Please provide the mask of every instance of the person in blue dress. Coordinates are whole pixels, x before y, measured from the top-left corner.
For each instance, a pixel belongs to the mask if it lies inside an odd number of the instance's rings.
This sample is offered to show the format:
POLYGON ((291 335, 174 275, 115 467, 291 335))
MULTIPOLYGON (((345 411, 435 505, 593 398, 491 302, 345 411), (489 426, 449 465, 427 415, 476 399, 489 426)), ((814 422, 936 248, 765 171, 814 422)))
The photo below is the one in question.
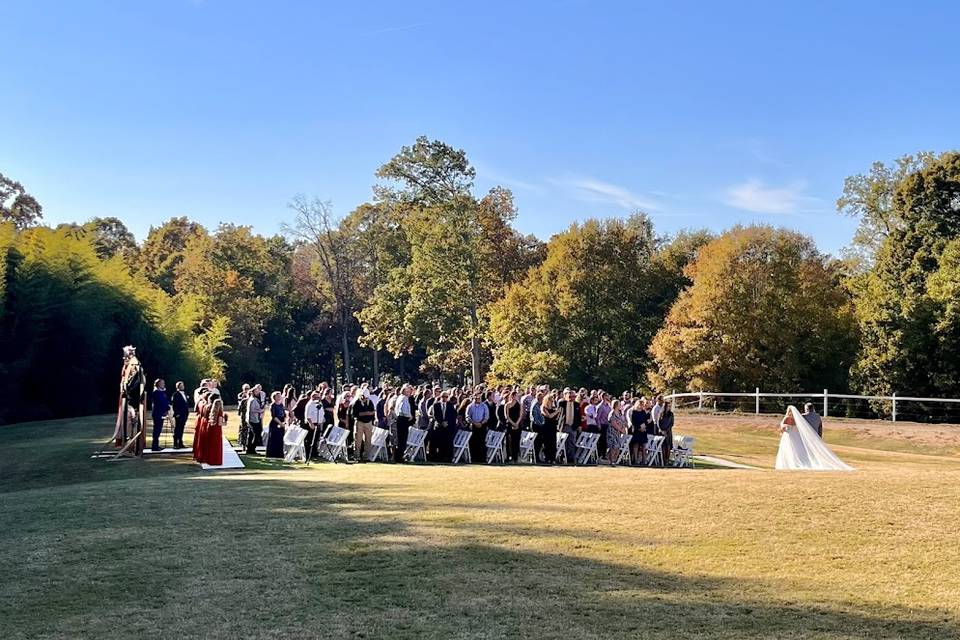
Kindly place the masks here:
POLYGON ((272 403, 270 410, 270 415, 269 434, 266 451, 266 457, 275 458, 284 458, 284 453, 283 445, 286 419, 286 409, 284 405, 283 393, 276 391, 271 395, 272 403))

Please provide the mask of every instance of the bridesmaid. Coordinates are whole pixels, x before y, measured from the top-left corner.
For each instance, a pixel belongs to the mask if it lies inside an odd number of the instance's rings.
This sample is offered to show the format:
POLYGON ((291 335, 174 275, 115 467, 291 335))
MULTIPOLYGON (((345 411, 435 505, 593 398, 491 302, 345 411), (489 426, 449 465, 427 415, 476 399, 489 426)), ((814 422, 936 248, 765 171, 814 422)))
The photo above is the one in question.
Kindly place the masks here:
POLYGON ((193 437, 193 456, 195 461, 199 462, 203 462, 203 450, 205 443, 205 438, 206 422, 205 411, 208 401, 208 390, 204 388, 198 396, 198 401, 195 406, 196 420, 193 437))
POLYGON ((219 466, 223 464, 222 426, 226 419, 221 398, 215 394, 209 403, 205 404, 204 411, 206 415, 201 461, 210 465, 219 466))
POLYGON ((270 410, 271 419, 269 427, 269 438, 266 453, 266 457, 275 458, 284 458, 283 443, 287 413, 283 402, 284 398, 282 392, 276 391, 271 395, 272 403, 270 410))

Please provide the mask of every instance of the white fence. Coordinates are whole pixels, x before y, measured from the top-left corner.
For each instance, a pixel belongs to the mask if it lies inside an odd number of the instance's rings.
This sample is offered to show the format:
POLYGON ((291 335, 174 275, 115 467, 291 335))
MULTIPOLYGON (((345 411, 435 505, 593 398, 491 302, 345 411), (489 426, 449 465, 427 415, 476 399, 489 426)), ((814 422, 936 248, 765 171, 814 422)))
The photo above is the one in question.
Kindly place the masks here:
MULTIPOLYGON (((960 399, 946 398, 929 398, 893 395, 889 396, 871 396, 829 393, 827 389, 820 393, 762 393, 758 387, 753 393, 729 393, 707 392, 671 393, 664 397, 672 402, 675 407, 688 406, 692 407, 695 402, 698 409, 704 409, 706 404, 719 398, 733 398, 739 405, 750 398, 754 400, 754 412, 759 415, 761 411, 761 399, 768 398, 781 400, 788 399, 797 399, 813 403, 819 409, 822 416, 830 416, 830 401, 865 401, 869 404, 871 412, 877 416, 888 415, 894 423, 898 419, 898 402, 901 407, 906 403, 920 403, 923 411, 923 405, 937 405, 942 404, 945 410, 944 415, 956 422, 960 422, 960 399), (955 408, 959 413, 949 415, 945 409, 955 408)), ((919 421, 926 422, 932 417, 928 409, 922 414, 910 415, 919 421)))

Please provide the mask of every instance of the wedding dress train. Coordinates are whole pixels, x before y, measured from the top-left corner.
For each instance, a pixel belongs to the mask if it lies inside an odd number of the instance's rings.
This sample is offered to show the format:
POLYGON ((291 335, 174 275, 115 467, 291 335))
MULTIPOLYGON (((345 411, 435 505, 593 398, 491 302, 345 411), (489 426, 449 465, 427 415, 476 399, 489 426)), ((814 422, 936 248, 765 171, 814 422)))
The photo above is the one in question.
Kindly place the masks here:
POLYGON ((817 434, 815 430, 810 426, 794 406, 789 406, 785 417, 781 424, 785 429, 782 434, 776 461, 775 468, 779 470, 831 470, 850 471, 855 470, 840 460, 817 434))

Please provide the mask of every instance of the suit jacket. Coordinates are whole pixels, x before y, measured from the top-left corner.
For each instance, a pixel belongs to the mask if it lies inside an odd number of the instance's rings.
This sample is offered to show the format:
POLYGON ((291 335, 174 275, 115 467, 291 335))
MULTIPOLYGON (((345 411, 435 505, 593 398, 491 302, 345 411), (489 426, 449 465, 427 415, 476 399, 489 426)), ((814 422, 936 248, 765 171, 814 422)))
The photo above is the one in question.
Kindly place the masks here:
POLYGON ((189 415, 189 410, 188 401, 185 393, 180 391, 175 391, 172 398, 173 415, 177 417, 189 415))
POLYGON ((159 389, 155 389, 152 393, 152 413, 153 417, 161 417, 167 414, 170 406, 165 390, 159 389))
POLYGON ((822 437, 822 419, 820 415, 815 412, 801 414, 802 416, 807 423, 822 437))

